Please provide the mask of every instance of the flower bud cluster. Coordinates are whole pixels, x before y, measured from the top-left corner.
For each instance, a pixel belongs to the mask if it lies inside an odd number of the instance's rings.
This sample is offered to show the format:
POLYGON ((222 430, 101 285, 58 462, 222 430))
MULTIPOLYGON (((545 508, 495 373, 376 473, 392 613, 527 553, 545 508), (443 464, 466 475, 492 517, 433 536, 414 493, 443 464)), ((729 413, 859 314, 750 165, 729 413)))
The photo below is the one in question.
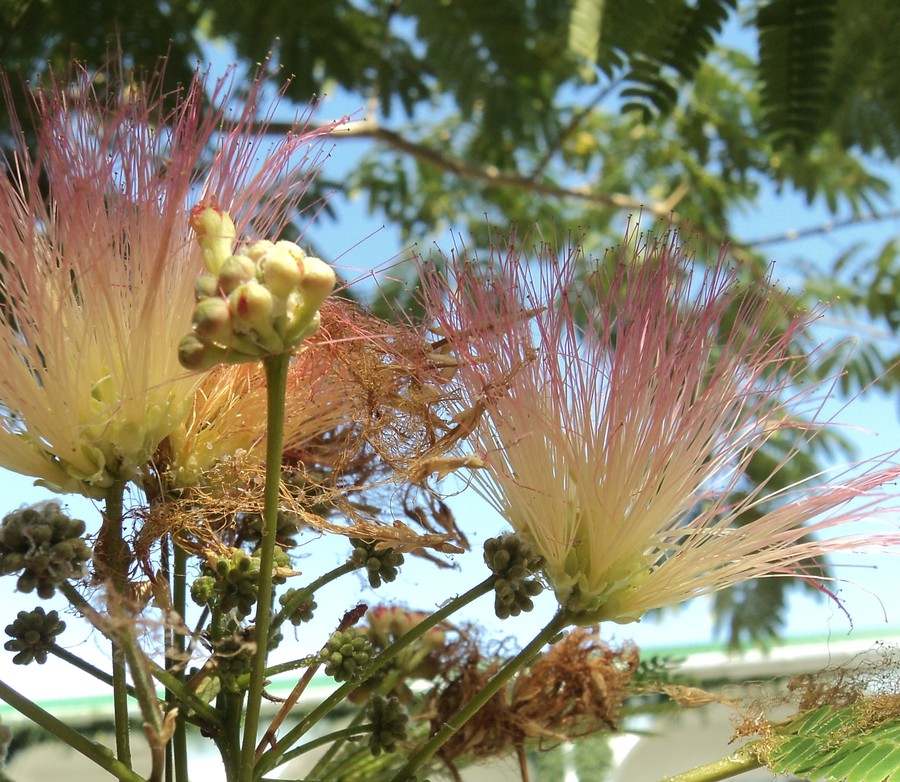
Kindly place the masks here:
POLYGON ((45 664, 50 648, 55 644, 55 638, 63 632, 66 626, 54 609, 46 614, 43 608, 39 607, 30 612, 22 611, 18 612, 16 620, 6 627, 5 632, 13 639, 3 644, 6 650, 16 652, 12 660, 14 664, 25 665, 35 661, 39 664, 45 664))
MULTIPOLYGON (((278 545, 284 547, 292 547, 297 545, 297 541, 292 537, 300 531, 302 520, 298 514, 289 511, 277 510, 275 539, 278 545)), ((239 513, 236 518, 238 539, 251 542, 260 541, 262 530, 264 525, 262 515, 258 513, 239 513)))
POLYGON ((351 556, 351 561, 359 567, 364 567, 367 572, 368 581, 373 588, 381 587, 382 582, 389 583, 395 580, 399 571, 399 567, 404 561, 403 555, 390 549, 376 550, 376 544, 359 539, 350 539, 354 546, 351 556))
POLYGON ((320 660, 325 666, 325 674, 331 676, 337 681, 348 681, 358 677, 369 663, 373 656, 372 641, 352 628, 345 631, 338 631, 333 634, 320 654, 320 660))
POLYGON ((260 241, 234 252, 236 229, 229 215, 213 203, 200 202, 191 213, 191 223, 202 251, 207 273, 199 277, 196 285, 192 332, 184 337, 179 346, 179 360, 187 369, 207 369, 219 363, 241 363, 291 351, 319 328, 319 307, 333 289, 336 281, 334 271, 320 259, 308 256, 297 244, 285 241, 276 242, 260 241))
MULTIPOLYGON (((219 556, 212 568, 214 574, 207 573, 195 579, 191 587, 192 598, 198 605, 211 605, 216 602, 221 611, 225 613, 234 610, 241 619, 250 614, 257 600, 260 571, 258 558, 249 555, 241 549, 235 549, 230 556, 219 556)), ((276 573, 273 577, 273 583, 278 584, 284 583, 285 579, 276 573)))
MULTIPOLYGON (((349 697, 353 703, 364 703, 372 693, 380 689, 385 678, 394 683, 389 693, 399 698, 402 703, 412 702, 412 692, 406 682, 411 679, 432 679, 440 671, 441 661, 439 653, 447 644, 446 630, 441 624, 429 629, 417 640, 395 655, 390 662, 364 683, 349 697)), ((412 611, 396 606, 379 606, 366 613, 367 624, 361 628, 372 644, 374 651, 379 654, 429 616, 426 612, 412 611)))
POLYGON ((543 584, 535 577, 541 570, 543 559, 535 554, 532 544, 523 536, 513 533, 508 533, 496 538, 486 540, 484 546, 484 561, 497 577, 494 583, 495 599, 495 614, 502 619, 532 610, 534 606, 531 598, 543 592, 543 584))
POLYGON ((368 715, 373 727, 368 743, 369 748, 373 756, 377 756, 384 752, 394 752, 397 748, 397 742, 406 740, 409 716, 406 710, 396 697, 387 698, 379 695, 372 699, 368 711, 368 715))
POLYGON ((279 601, 283 608, 285 608, 292 604, 296 603, 286 618, 295 626, 312 620, 317 604, 313 598, 312 593, 291 588, 279 597, 279 601), (300 602, 295 602, 299 596, 300 602))
POLYGON ((256 645, 252 640, 248 640, 242 633, 236 631, 233 635, 224 638, 214 643, 214 657, 221 680, 222 686, 229 692, 239 692, 238 678, 250 672, 253 656, 256 650, 256 645))
POLYGON ((51 598, 59 584, 67 579, 82 577, 85 562, 90 558, 90 551, 82 536, 86 530, 84 522, 69 517, 63 512, 59 503, 50 501, 19 509, 6 515, 0 523, 0 576, 21 572, 17 584, 18 591, 29 593, 36 590, 41 599, 51 598))

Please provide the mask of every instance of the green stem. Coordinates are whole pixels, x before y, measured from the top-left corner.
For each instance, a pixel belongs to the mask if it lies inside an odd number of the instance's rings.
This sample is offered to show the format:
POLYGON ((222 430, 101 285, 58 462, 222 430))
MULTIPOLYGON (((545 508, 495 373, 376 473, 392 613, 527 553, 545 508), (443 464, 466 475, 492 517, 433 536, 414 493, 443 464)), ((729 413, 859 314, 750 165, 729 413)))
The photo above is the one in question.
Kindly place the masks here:
POLYGON ((450 600, 440 609, 416 625, 373 659, 368 667, 357 680, 346 682, 306 715, 269 750, 262 755, 258 764, 259 773, 266 773, 281 764, 288 748, 292 746, 314 725, 334 708, 342 703, 350 693, 390 661, 403 650, 418 640, 433 627, 446 619, 456 611, 493 590, 495 577, 491 576, 462 595, 450 600))
MULTIPOLYGON (((365 710, 360 710, 343 733, 343 735, 331 734, 332 740, 331 746, 317 761, 307 775, 312 779, 324 778, 323 773, 327 766, 345 745, 346 740, 356 734, 348 731, 358 730, 360 724, 366 715, 365 710)), ((285 754, 285 762, 302 753, 308 751, 314 744, 318 746, 321 742, 314 740, 285 754)))
MULTIPOLYGON (((107 685, 112 685, 112 676, 108 673, 99 669, 56 644, 52 644, 48 650, 50 653, 96 678, 107 685)), ((133 695, 133 689, 129 685, 128 690, 129 694, 133 695)))
MULTIPOLYGON (((172 692, 178 701, 188 709, 196 713, 199 719, 208 725, 215 726, 221 724, 221 717, 215 709, 190 690, 185 682, 171 673, 149 661, 151 675, 172 692)), ((104 618, 85 600, 69 582, 62 582, 59 587, 71 604, 75 608, 97 629, 105 636, 111 640, 111 633, 104 618)), ((127 689, 130 694, 134 695, 134 690, 129 685, 127 689)), ((102 672, 97 672, 109 680, 108 676, 102 672)))
POLYGON ((108 772, 122 782, 144 782, 144 777, 136 773, 123 763, 115 758, 110 749, 87 738, 4 683, 0 680, 0 698, 37 725, 43 728, 108 772))
MULTIPOLYGON (((122 533, 123 520, 124 482, 116 481, 106 490, 103 526, 101 531, 106 567, 111 589, 110 600, 119 599, 124 593, 127 580, 128 552, 122 533)), ((128 706, 128 697, 125 652, 117 640, 112 639, 112 668, 114 715, 117 757, 125 766, 131 767, 131 757, 128 706)))
POLYGON ((210 705, 189 689, 186 682, 176 677, 173 673, 166 671, 151 662, 150 667, 151 675, 167 688, 179 703, 184 706, 186 710, 194 712, 200 720, 208 726, 219 726, 223 720, 215 708, 210 705))
MULTIPOLYGON (((310 741, 301 746, 286 753, 283 760, 287 762, 305 753, 330 743, 334 743, 341 747, 345 740, 374 731, 373 723, 359 725, 352 725, 340 730, 338 730, 310 741)), ((306 775, 311 779, 319 779, 318 772, 321 761, 306 775)), ((328 756, 329 761, 331 756, 328 756)))
POLYGON ((664 778, 661 782, 719 782, 765 765, 755 753, 741 750, 725 758, 720 759, 680 774, 664 778))
MULTIPOLYGON (((307 657, 271 666, 266 669, 266 677, 268 678, 302 668, 306 668, 319 662, 319 655, 312 655, 307 657)), ((243 681, 242 677, 238 679, 239 685, 243 681)))
POLYGON ((542 648, 570 623, 572 617, 566 609, 561 609, 522 651, 506 663, 483 689, 474 697, 430 739, 416 750, 397 774, 393 777, 392 782, 401 782, 410 778, 417 769, 425 763, 473 716, 522 668, 529 663, 542 648))
POLYGON ((267 448, 263 519, 259 549, 260 567, 257 609, 255 620, 255 637, 257 648, 253 661, 247 696, 239 778, 241 782, 253 782, 256 744, 269 641, 273 590, 274 553, 281 480, 281 463, 284 434, 285 401, 288 369, 290 365, 290 353, 263 358, 267 387, 267 448))
MULTIPOLYGON (((187 591, 186 580, 187 561, 188 556, 186 551, 178 545, 175 536, 172 536, 172 595, 173 607, 183 625, 186 612, 187 591)), ((189 782, 188 770, 187 740, 185 715, 179 710, 172 741, 174 776, 175 782, 189 782)), ((183 632, 176 628, 173 633, 172 642, 176 665, 173 674, 180 683, 184 683, 185 639, 183 632)))
POLYGON ((117 633, 124 655, 131 670, 136 698, 140 706, 143 719, 143 727, 149 745, 151 756, 151 773, 146 782, 162 782, 165 763, 165 748, 168 738, 165 718, 149 668, 149 663, 134 634, 129 617, 124 615, 123 610, 120 620, 121 624, 117 633))

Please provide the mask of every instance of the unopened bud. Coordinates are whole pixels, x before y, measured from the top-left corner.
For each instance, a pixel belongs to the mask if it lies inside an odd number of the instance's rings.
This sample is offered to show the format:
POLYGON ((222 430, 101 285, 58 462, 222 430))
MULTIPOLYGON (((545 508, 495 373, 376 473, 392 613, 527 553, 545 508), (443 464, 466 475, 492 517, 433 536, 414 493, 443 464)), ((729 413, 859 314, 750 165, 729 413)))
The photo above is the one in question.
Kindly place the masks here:
POLYGON ((225 294, 229 294, 239 286, 254 279, 256 275, 256 267, 252 259, 244 255, 229 255, 222 264, 218 274, 218 285, 225 294))
POLYGON ((266 240, 259 240, 250 245, 244 251, 247 256, 257 264, 277 246, 273 242, 266 240))
POLYGON ((235 289, 229 297, 229 303, 236 326, 241 325, 245 334, 247 329, 252 331, 252 338, 264 349, 273 353, 281 352, 284 348, 284 344, 273 328, 273 296, 267 288, 253 279, 235 289))
POLYGON ((178 356, 180 364, 188 370, 204 370, 224 361, 225 351, 213 345, 208 345, 202 342, 195 334, 191 333, 181 339, 178 349, 178 356))
POLYGON ((198 335, 208 341, 227 342, 232 330, 230 309, 227 301, 219 296, 204 299, 197 304, 194 312, 193 325, 198 335))
POLYGON ((198 301, 205 298, 218 294, 219 283, 216 276, 209 274, 203 274, 197 277, 195 284, 195 297, 198 301))
POLYGON ((326 297, 332 292, 336 283, 336 276, 332 268, 322 260, 314 257, 306 257, 303 261, 303 276, 299 286, 304 296, 304 307, 317 310, 326 297))
POLYGON ((198 242, 203 252, 204 264, 211 273, 217 274, 224 260, 231 254, 236 232, 235 226, 229 215, 212 202, 201 202, 195 206, 191 212, 189 221, 197 235, 198 242))
POLYGON ((263 272, 264 280, 270 291, 276 296, 285 299, 297 288, 303 276, 303 271, 301 267, 302 255, 299 260, 287 247, 277 246, 266 256, 263 262, 263 272))

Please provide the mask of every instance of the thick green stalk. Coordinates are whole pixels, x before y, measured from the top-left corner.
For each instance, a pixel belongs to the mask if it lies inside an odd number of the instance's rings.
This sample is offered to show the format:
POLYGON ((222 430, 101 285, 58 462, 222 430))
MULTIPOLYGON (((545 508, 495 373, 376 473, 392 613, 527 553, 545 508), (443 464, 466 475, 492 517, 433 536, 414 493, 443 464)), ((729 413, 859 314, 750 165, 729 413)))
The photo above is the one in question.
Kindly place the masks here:
POLYGON ((483 689, 474 697, 429 740, 415 751, 400 771, 393 777, 392 782, 399 782, 410 779, 416 770, 425 763, 473 716, 521 669, 531 661, 540 650, 571 622, 571 616, 566 609, 561 609, 522 651, 506 663, 483 689))
POLYGON ((262 755, 257 767, 262 775, 283 763, 284 754, 313 726, 344 701, 350 693, 395 657, 399 653, 418 640, 433 627, 446 619, 455 612, 476 599, 492 591, 495 577, 491 576, 462 595, 450 600, 440 609, 416 625, 377 656, 373 660, 358 680, 347 682, 336 690, 305 716, 269 750, 262 755))
MULTIPOLYGON (((186 683, 171 673, 148 661, 152 675, 174 694, 177 700, 184 706, 197 714, 198 718, 210 725, 217 725, 221 724, 221 718, 216 710, 189 689, 186 683)), ((105 636, 111 640, 112 633, 105 618, 98 614, 93 608, 77 591, 69 582, 61 582, 60 588, 72 606, 78 610, 97 629, 105 636)), ((126 685, 128 693, 133 695, 134 691, 132 687, 126 685)), ((97 672, 101 675, 109 679, 103 672, 97 672)))
MULTIPOLYGON (((183 623, 186 611, 187 588, 186 584, 187 552, 177 544, 176 538, 172 536, 172 597, 173 607, 183 623)), ((175 782, 188 782, 187 740, 185 715, 179 711, 176 721, 172 742, 172 750, 175 782)), ((173 674, 179 682, 184 682, 185 638, 183 632, 176 628, 173 633, 172 643, 176 665, 173 674)))
POLYGON ((712 762, 683 773, 673 776, 664 778, 661 782, 720 782, 764 765, 755 753, 740 750, 730 756, 712 762))
MULTIPOLYGON (((47 650, 52 654, 85 672, 93 676, 107 685, 112 685, 113 682, 111 674, 97 668, 64 648, 60 647, 53 643, 47 650)), ((129 685, 128 692, 133 695, 133 689, 129 685)))
POLYGON ((0 698, 37 725, 43 728, 66 744, 82 754, 122 782, 144 782, 144 777, 138 774, 116 758, 109 748, 87 738, 4 683, 0 680, 0 698))
MULTIPOLYGON (((354 735, 353 730, 357 730, 367 715, 365 710, 360 709, 347 728, 341 732, 330 734, 332 739, 330 747, 319 758, 307 775, 312 779, 318 779, 323 778, 323 772, 346 744, 346 740, 354 735)), ((289 761, 296 756, 312 749, 314 745, 318 746, 321 742, 317 739, 309 742, 285 754, 285 762, 289 761)))
POLYGON ((135 694, 141 709, 144 731, 148 741, 151 755, 151 773, 146 782, 162 782, 164 767, 165 747, 169 737, 166 722, 150 671, 149 661, 137 642, 128 616, 120 615, 121 624, 116 633, 133 677, 135 694))
MULTIPOLYGON (((108 571, 104 574, 109 580, 111 591, 110 600, 119 599, 124 592, 127 580, 128 552, 122 533, 123 519, 124 483, 118 480, 106 490, 104 517, 98 545, 102 543, 104 568, 108 571)), ((131 767, 131 755, 128 710, 128 696, 125 653, 118 640, 112 639, 112 668, 114 715, 117 757, 125 766, 131 767)))
POLYGON ((266 357, 263 361, 267 385, 267 434, 266 479, 262 529, 259 549, 260 567, 257 609, 254 632, 257 648, 253 659, 246 706, 239 779, 243 782, 253 782, 256 744, 269 641, 273 588, 274 551, 281 480, 281 463, 284 434, 284 415, 287 375, 291 357, 289 353, 266 357))
MULTIPOLYGON (((287 762, 303 754, 330 743, 341 747, 344 741, 350 738, 372 732, 375 728, 371 722, 365 724, 355 724, 319 737, 285 754, 283 761, 287 762)), ((306 775, 311 779, 319 779, 320 762, 306 775)), ((329 761, 332 756, 328 756, 329 761)))

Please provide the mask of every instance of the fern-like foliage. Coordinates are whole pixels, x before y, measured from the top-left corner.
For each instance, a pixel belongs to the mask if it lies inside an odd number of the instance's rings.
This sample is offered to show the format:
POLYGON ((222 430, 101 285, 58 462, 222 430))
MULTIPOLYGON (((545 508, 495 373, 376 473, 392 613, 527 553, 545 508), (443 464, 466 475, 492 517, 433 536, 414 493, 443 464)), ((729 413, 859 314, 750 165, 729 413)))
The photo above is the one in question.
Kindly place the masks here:
POLYGON ((638 110, 648 119, 654 114, 667 114, 674 106, 678 96, 678 87, 693 79, 736 4, 735 0, 606 0, 577 0, 571 10, 569 43, 571 52, 580 57, 592 57, 599 68, 609 74, 626 67, 625 80, 628 86, 621 94, 625 98, 624 111, 638 110))
POLYGON ((762 85, 762 103, 766 123, 776 145, 805 149, 821 126, 826 88, 834 41, 837 0, 771 0, 759 10, 756 21, 759 35, 759 74, 762 85))
POLYGON ((804 714, 779 729, 775 735, 763 740, 756 747, 770 768, 777 773, 790 773, 814 782, 900 782, 900 717, 895 713, 893 719, 878 720, 877 709, 871 714, 867 700, 844 708, 825 706, 804 714))

